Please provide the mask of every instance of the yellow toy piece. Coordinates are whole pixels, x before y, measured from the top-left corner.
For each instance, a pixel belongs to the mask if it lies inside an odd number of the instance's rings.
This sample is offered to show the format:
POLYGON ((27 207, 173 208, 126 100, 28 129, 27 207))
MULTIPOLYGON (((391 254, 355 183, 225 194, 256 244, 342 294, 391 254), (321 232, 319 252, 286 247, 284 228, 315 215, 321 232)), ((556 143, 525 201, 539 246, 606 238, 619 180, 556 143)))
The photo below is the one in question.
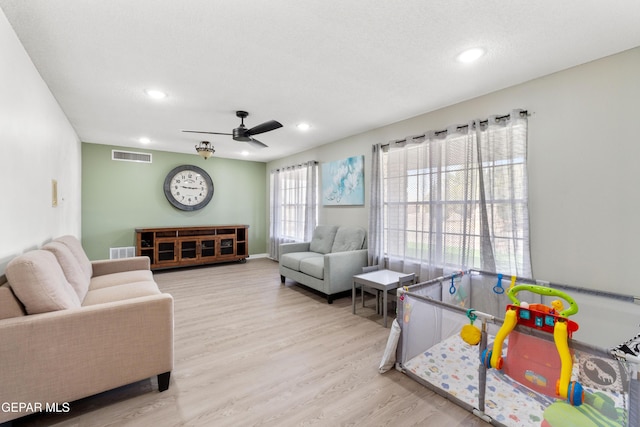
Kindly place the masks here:
POLYGON ((558 313, 563 311, 564 310, 564 306, 561 300, 553 300, 551 303, 552 308, 558 313))
POLYGON ((471 345, 476 345, 480 342, 481 336, 481 332, 479 328, 472 324, 465 324, 462 328, 460 335, 463 340, 467 343, 471 345))
POLYGON ((468 309, 467 312, 467 316, 470 320, 470 324, 464 325, 461 330, 460 335, 463 340, 467 343, 471 345, 476 345, 480 342, 481 338, 481 333, 480 329, 473 325, 476 319, 477 319, 477 315, 474 314, 475 309, 468 309))
POLYGON ((581 389, 578 393, 580 397, 574 397, 572 393, 571 381, 572 365, 572 360, 567 341, 568 334, 567 331, 567 322, 559 321, 555 323, 554 332, 554 339, 561 361, 561 374, 556 386, 556 394, 569 401, 573 405, 575 399, 582 403, 584 396, 581 389))
POLYGON ((499 330, 496 336, 491 354, 489 367, 493 367, 501 371, 503 363, 502 352, 502 347, 505 339, 515 327, 517 323, 517 312, 514 310, 507 310, 504 322, 502 326, 499 330))

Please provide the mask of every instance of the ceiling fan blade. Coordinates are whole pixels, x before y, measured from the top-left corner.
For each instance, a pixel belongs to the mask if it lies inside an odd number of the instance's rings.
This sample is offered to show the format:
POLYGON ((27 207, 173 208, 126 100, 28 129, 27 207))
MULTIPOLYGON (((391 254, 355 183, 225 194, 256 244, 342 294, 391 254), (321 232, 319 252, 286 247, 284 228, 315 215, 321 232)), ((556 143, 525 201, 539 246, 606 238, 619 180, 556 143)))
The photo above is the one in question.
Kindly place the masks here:
POLYGON ((253 138, 250 138, 250 141, 245 141, 253 146, 253 147, 258 148, 267 148, 268 146, 260 141, 257 140, 253 138))
POLYGON ((277 129, 283 126, 282 124, 274 120, 271 120, 258 125, 252 128, 247 131, 247 135, 255 135, 263 133, 277 129))
POLYGON ((186 130, 182 130, 182 132, 193 133, 211 134, 220 135, 232 135, 229 133, 224 133, 214 132, 204 131, 186 130))

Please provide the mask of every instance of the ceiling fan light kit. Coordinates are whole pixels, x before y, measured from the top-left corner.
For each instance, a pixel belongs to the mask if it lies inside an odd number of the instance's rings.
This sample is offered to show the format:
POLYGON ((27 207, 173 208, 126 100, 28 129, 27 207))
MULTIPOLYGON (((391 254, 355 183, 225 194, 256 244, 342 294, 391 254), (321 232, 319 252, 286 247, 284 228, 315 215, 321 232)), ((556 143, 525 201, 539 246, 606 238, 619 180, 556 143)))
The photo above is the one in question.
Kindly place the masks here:
POLYGON ((259 134, 268 132, 282 127, 282 124, 274 120, 267 121, 252 128, 247 129, 244 124, 244 120, 249 114, 248 112, 240 110, 236 112, 236 116, 241 119, 241 124, 230 133, 213 132, 205 131, 183 130, 183 132, 222 135, 227 135, 232 136, 233 139, 237 141, 247 142, 257 148, 265 148, 269 146, 256 139, 252 136, 259 134))
POLYGON ((210 142, 206 141, 201 141, 200 144, 195 146, 195 148, 198 154, 206 160, 210 157, 215 153, 215 151, 214 147, 210 145, 210 142))

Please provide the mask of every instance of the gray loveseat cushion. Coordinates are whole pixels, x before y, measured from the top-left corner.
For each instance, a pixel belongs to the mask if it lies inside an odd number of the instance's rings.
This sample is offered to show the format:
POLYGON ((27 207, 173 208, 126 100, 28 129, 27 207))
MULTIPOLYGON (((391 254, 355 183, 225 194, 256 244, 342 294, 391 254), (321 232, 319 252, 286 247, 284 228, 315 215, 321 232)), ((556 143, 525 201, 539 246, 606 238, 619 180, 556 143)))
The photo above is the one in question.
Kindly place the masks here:
POLYGON ((322 258, 322 255, 314 252, 294 252, 285 254, 280 257, 280 265, 291 269, 296 271, 300 271, 300 264, 302 260, 312 257, 322 258))
POLYGON ((337 230, 331 250, 332 253, 356 250, 362 249, 364 245, 366 235, 366 231, 360 227, 350 227, 342 226, 337 230))
POLYGON ((316 278, 322 280, 324 279, 324 256, 318 256, 316 257, 311 257, 303 259, 300 263, 300 272, 316 278))
POLYGON ((312 239, 310 243, 310 251, 313 252, 324 254, 330 253, 331 251, 335 236, 339 226, 332 226, 320 225, 315 228, 312 239))

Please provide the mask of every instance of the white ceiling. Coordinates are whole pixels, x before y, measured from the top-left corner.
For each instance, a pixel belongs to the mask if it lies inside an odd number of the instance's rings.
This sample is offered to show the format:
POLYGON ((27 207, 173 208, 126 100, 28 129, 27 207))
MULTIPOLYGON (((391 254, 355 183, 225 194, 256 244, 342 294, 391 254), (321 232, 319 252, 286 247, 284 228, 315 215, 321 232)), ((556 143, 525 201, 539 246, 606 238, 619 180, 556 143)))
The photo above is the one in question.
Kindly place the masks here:
POLYGON ((404 0, 187 0, 0 0, 0 5, 34 63, 80 137, 85 142, 195 154, 194 145, 201 140, 211 140, 218 157, 269 161, 469 99, 640 45, 640 0, 538 0, 534 1, 404 0), (240 123, 234 111, 245 110, 251 114, 244 122, 249 128, 274 118, 284 127, 255 137, 270 147, 257 150, 228 136, 210 136, 182 133, 182 129, 229 132, 240 123), (472 65, 459 63, 454 58, 465 49, 478 46, 487 50, 486 55, 472 65), (170 95, 162 101, 149 100, 143 90, 158 87, 170 95), (302 120, 313 126, 304 134, 295 128, 302 120), (144 135, 153 140, 145 146, 137 140, 144 135))

